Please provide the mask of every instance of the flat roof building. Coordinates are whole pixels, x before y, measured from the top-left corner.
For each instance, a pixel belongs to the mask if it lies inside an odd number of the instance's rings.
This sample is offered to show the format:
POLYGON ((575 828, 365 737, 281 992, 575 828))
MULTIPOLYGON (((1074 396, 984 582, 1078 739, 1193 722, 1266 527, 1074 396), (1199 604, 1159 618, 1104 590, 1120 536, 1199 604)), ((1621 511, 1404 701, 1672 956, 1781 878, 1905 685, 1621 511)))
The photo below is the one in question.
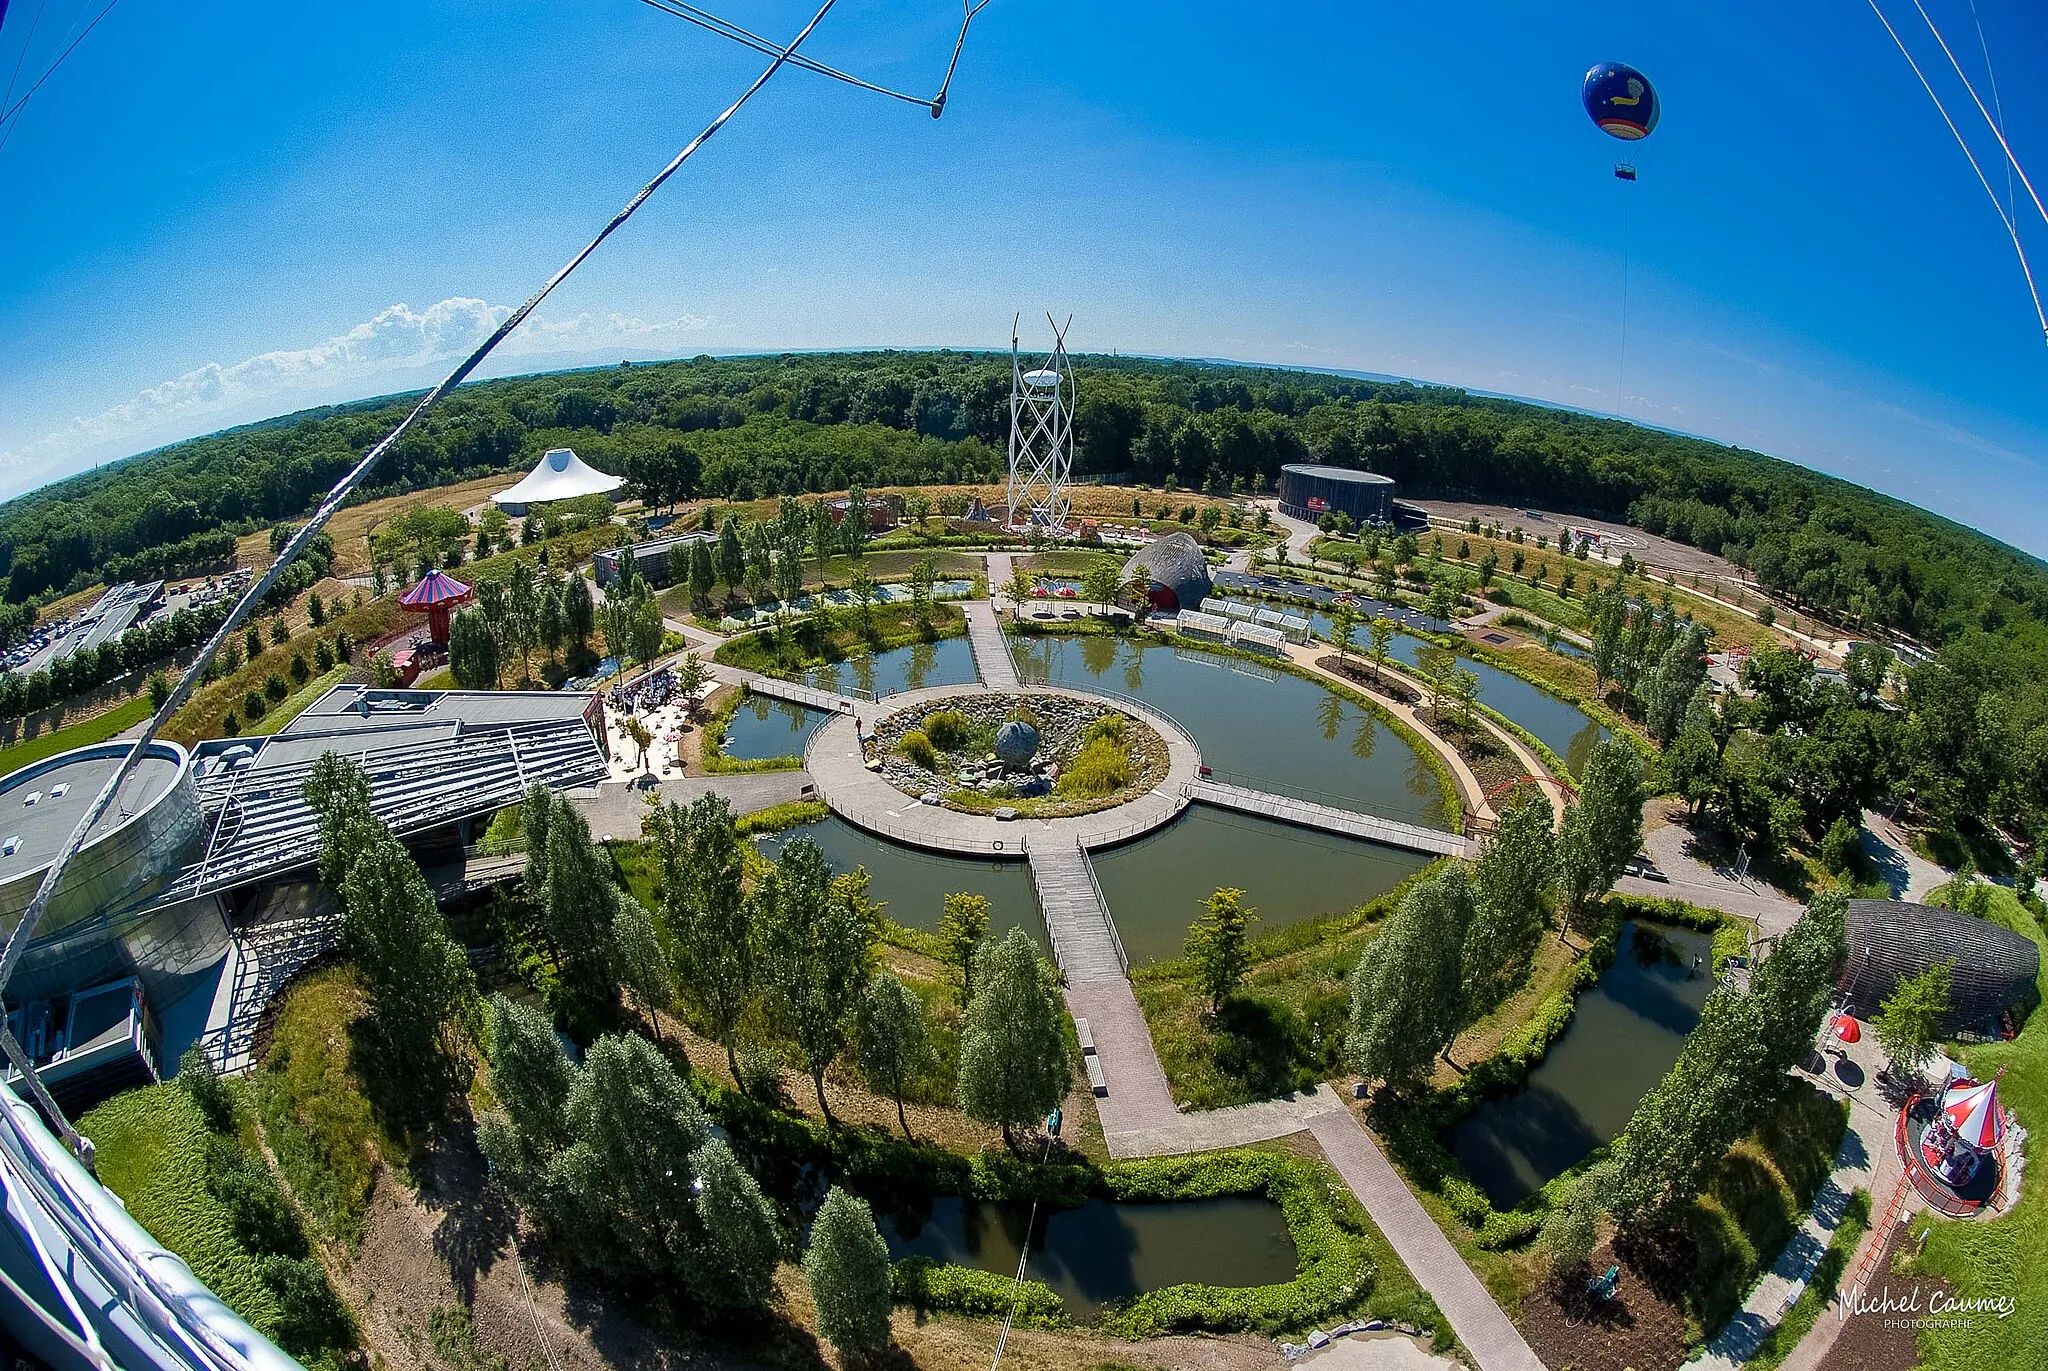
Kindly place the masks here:
POLYGON ((596 584, 602 589, 608 589, 620 579, 629 555, 637 564, 640 576, 655 588, 665 588, 672 583, 670 560, 671 551, 679 546, 687 550, 696 543, 716 543, 718 535, 709 531, 693 531, 653 539, 596 553, 593 559, 593 571, 596 584))
POLYGON ((1281 467, 1278 506, 1284 516, 1315 523, 1327 514, 1344 514, 1361 526, 1393 523, 1396 484, 1391 478, 1368 471, 1324 465, 1290 464, 1281 467))

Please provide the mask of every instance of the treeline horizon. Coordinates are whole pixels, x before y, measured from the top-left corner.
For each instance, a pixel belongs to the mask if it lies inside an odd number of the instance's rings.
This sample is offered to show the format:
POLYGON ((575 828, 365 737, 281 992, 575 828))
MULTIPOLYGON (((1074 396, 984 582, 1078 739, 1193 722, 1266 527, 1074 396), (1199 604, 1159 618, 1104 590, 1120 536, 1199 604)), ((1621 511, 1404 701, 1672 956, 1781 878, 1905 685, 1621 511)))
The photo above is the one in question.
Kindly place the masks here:
MULTIPOLYGON (((1939 645, 1975 630, 2023 640, 2048 659, 2048 565, 1988 535, 1890 496, 1761 453, 1581 412, 1420 383, 1218 362, 1079 355, 1076 472, 1224 493, 1270 491, 1283 463, 1311 460, 1391 475, 1410 498, 1483 498, 1628 523, 1729 558, 1769 589, 1851 627, 1892 630, 1939 645)), ((566 446, 660 497, 746 499, 848 488, 1000 481, 1010 385, 1008 355, 957 351, 866 351, 697 358, 533 374, 474 383, 452 394, 384 459, 362 501, 528 468, 547 447, 566 446)), ((421 391, 301 411, 166 446, 60 480, 0 504, 0 599, 23 604, 122 577, 186 574, 227 556, 233 535, 306 516, 340 474, 393 425, 421 391)))

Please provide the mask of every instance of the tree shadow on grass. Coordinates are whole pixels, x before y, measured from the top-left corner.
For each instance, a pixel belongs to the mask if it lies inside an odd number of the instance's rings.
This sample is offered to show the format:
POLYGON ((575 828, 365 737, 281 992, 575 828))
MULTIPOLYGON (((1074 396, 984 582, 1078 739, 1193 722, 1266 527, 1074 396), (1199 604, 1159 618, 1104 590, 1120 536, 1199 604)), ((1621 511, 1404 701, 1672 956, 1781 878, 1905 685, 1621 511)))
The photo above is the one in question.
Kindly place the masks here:
POLYGON ((1242 1084, 1251 1097, 1263 1099, 1286 1094, 1312 1085, 1314 1046, 1300 1017, 1288 1006, 1264 999, 1236 997, 1226 1000, 1209 1025, 1216 1036, 1215 1060, 1219 1071, 1242 1084))

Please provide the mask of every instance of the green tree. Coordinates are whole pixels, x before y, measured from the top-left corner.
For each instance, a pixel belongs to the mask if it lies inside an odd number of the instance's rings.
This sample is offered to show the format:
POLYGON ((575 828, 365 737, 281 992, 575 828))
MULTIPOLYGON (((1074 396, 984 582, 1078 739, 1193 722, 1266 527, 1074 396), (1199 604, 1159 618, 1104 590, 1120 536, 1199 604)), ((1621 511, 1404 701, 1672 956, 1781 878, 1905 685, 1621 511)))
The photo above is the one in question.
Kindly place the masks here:
POLYGON ((635 1034, 604 1036, 592 1045, 567 1097, 564 1116, 571 1143, 554 1158, 547 1175, 548 1217, 586 1263, 615 1278, 676 1282, 693 1291, 700 1287, 701 1232, 696 1209, 694 1156, 710 1139, 709 1123, 679 1073, 651 1043, 635 1034))
POLYGON ((933 612, 933 590, 937 575, 937 563, 929 553, 917 558, 910 568, 909 579, 912 618, 920 629, 930 629, 933 612))
POLYGON ((892 1302, 888 1251, 866 1202, 835 1185, 830 1189, 814 1221, 802 1266, 817 1310, 819 1332, 846 1356, 867 1357, 889 1345, 892 1302))
POLYGON ((1348 604, 1339 603, 1332 615, 1331 640, 1338 650, 1340 657, 1348 659, 1355 647, 1354 639, 1358 617, 1355 610, 1348 604))
POLYGON ((611 928, 618 897, 603 860, 596 850, 582 815, 562 796, 551 794, 546 824, 544 874, 539 894, 540 913, 566 985, 592 1005, 608 1004, 613 998, 611 928))
POLYGON ((353 860, 389 834, 387 827, 373 813, 368 776, 359 765, 336 752, 324 752, 313 762, 301 787, 301 795, 315 814, 319 839, 318 871, 321 884, 339 897, 353 860))
POLYGON ((1121 584, 1121 569, 1112 558, 1100 558, 1090 564, 1083 578, 1083 592, 1089 600, 1106 611, 1115 600, 1121 584))
POLYGON ((1612 1168, 1602 1165, 1589 1169, 1571 1183, 1560 1202, 1554 1205, 1543 1224, 1541 1243, 1553 1273, 1562 1277, 1576 1273, 1586 1266, 1597 1241, 1597 1223, 1605 1208, 1603 1191, 1612 1181, 1612 1168))
POLYGON ((761 919, 770 953, 766 964, 793 1037, 813 1082, 822 1115, 829 1126, 834 1122, 822 1088, 825 1071, 847 1046, 849 1027, 873 964, 878 912, 866 895, 868 878, 864 868, 835 879, 815 843, 803 837, 788 843, 755 890, 762 909, 761 919))
POLYGON ((735 1312, 759 1309, 768 1304, 774 1294, 774 1275, 781 1255, 775 1211, 752 1176, 739 1163, 728 1143, 715 1137, 701 1146, 691 1159, 697 1221, 702 1233, 702 1245, 691 1264, 693 1296, 718 1309, 735 1312))
POLYGON ((747 563, 737 515, 727 515, 720 532, 717 555, 719 579, 725 584, 729 595, 737 595, 746 576, 747 563))
POLYGON ((688 581, 693 603, 704 604, 709 602, 710 596, 718 578, 718 568, 711 542, 699 540, 692 543, 688 566, 688 581))
POLYGON ((1778 938, 1769 956, 1758 963, 1752 975, 1750 995, 1758 1004, 1760 1061, 1756 1069, 1754 1098, 1768 1098, 1774 1085, 1812 1052, 1815 1039, 1835 997, 1845 947, 1847 896, 1838 890, 1820 894, 1792 927, 1778 938))
POLYGON ((1672 786, 1687 803, 1694 815, 1698 815, 1707 801, 1718 792, 1722 778, 1721 755, 1713 736, 1704 728, 1689 726, 1682 730, 1664 754, 1665 769, 1672 786))
POLYGON ((1209 1001, 1211 1014, 1219 1012, 1224 1001, 1234 993, 1248 967, 1247 927, 1258 915, 1242 905, 1244 890, 1226 887, 1215 890, 1205 903, 1205 914, 1191 925, 1185 940, 1185 954, 1196 973, 1197 981, 1209 1001))
POLYGON ((501 1108, 478 1118, 478 1141, 496 1172, 517 1197, 541 1207, 547 1167, 572 1142, 564 1109, 577 1072, 565 1052, 550 1017, 540 1009, 493 994, 486 1011, 492 1089, 501 1108))
POLYGON ((1421 1080, 1437 1052, 1446 1052, 1458 1027, 1463 945, 1472 914, 1472 890, 1463 866, 1454 865, 1411 889, 1383 932, 1368 945, 1355 970, 1346 1054, 1353 1069, 1399 1093, 1421 1080))
POLYGON ((1021 928, 1014 928, 1001 940, 987 945, 976 955, 974 975, 977 986, 967 1009, 960 1042, 958 1103, 971 1119, 1002 1128, 1006 1141, 1015 1150, 1014 1128, 1041 1120, 1066 1096, 1071 1080, 1062 1025, 1064 1011, 1056 988, 1032 941, 1021 928))
POLYGON ((369 992, 374 1027, 390 1049, 398 1079, 422 1083, 430 1090, 447 1086, 460 1053, 460 1018, 474 997, 474 980, 464 949, 449 936, 444 918, 414 859, 388 835, 352 860, 340 892, 344 915, 342 942, 369 992))
POLYGON ((1899 982, 1871 1020, 1872 1031, 1894 1068, 1916 1078, 1933 1056, 1940 1038, 1940 1025, 1951 1009, 1953 961, 1943 961, 1899 982))
POLYGON ((562 618, 565 637, 579 649, 586 646, 595 629, 595 609, 591 596, 589 583, 581 574, 572 574, 565 583, 562 592, 562 618))
POLYGON ((1374 666, 1374 680, 1379 680, 1381 669, 1387 659, 1396 629, 1394 622, 1383 615, 1376 615, 1368 623, 1371 645, 1371 655, 1374 666))
POLYGON ((1611 738, 1596 746, 1585 764, 1578 801, 1566 809, 1558 843, 1561 883, 1568 915, 1581 915, 1610 890, 1642 843, 1643 768, 1641 758, 1630 745, 1618 738, 1611 738))
POLYGON ((722 796, 706 794, 685 807, 672 800, 656 809, 645 823, 654 842, 661 873, 664 917, 675 942, 676 967, 681 990, 698 1018, 725 1049, 734 1079, 740 1078, 734 1032, 758 990, 756 917, 759 905, 744 896, 744 858, 731 807, 722 796))
POLYGON ((171 692, 171 683, 166 671, 157 670, 150 673, 147 679, 147 688, 151 711, 156 712, 161 711, 171 692))
POLYGON ((702 705, 701 694, 709 679, 708 668, 696 652, 690 650, 675 667, 676 689, 687 715, 694 719, 698 714, 702 705))
POLYGON ((1548 920, 1548 901, 1558 875, 1552 805, 1540 789, 1506 808, 1472 871, 1473 913, 1463 946, 1462 997, 1467 1017, 1478 1017, 1499 1004, 1525 981, 1548 920))
POLYGON ((672 970, 647 910, 629 895, 619 895, 612 923, 611 933, 621 980, 640 1002, 654 1030, 657 1043, 662 1039, 659 1017, 675 1000, 675 986, 672 970))
POLYGON ((878 971, 870 978, 858 1012, 857 1053, 862 1075, 872 1087, 893 1098, 906 1139, 911 1137, 902 1099, 908 1082, 926 1067, 930 1053, 929 1034, 923 1002, 889 971, 878 971))
POLYGON ((502 673, 498 642, 481 608, 467 608, 458 612, 450 622, 449 662, 451 673, 457 686, 464 689, 479 690, 497 689, 502 673))
POLYGON ((972 975, 975 953, 987 936, 990 920, 990 903, 987 897, 975 893, 955 892, 944 896, 943 910, 937 933, 945 961, 955 969, 959 979, 961 1004, 964 1008, 972 998, 972 975))

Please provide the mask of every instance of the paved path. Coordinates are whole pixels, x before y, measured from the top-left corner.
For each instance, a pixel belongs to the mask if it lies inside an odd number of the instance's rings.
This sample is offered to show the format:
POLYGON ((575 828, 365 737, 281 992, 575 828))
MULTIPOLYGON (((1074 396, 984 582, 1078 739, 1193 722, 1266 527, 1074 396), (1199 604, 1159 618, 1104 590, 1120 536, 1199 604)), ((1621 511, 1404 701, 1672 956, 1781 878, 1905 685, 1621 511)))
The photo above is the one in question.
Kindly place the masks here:
POLYGON ((1865 810, 1863 814, 1860 836, 1864 850, 1897 899, 1921 902, 1931 890, 1952 880, 1951 873, 1914 852, 1908 838, 1893 822, 1877 812, 1865 810))
POLYGON ((1070 986, 1097 981, 1123 981, 1127 964, 1085 849, 1077 844, 1040 841, 1029 845, 1030 869, 1056 961, 1070 986))
POLYGON ((1307 1130, 1318 1116, 1345 1112, 1343 1102, 1328 1084, 1319 1084, 1313 1091, 1217 1110, 1183 1113, 1166 1125, 1120 1134, 1121 1149, 1113 1153, 1120 1157, 1177 1155, 1246 1146, 1307 1130))
MULTIPOLYGON (((865 830, 923 850, 982 858, 1023 856, 1027 847, 1080 845, 1093 848, 1130 839, 1169 823, 1191 803, 1184 790, 1197 774, 1201 759, 1194 740, 1165 718, 1131 701, 1118 699, 1115 706, 1149 723, 1168 745, 1168 774, 1150 791, 1118 806, 1071 818, 1003 820, 920 803, 867 766, 863 747, 856 735, 856 716, 841 714, 816 729, 805 749, 805 767, 820 796, 840 817, 865 830)), ((981 686, 945 686, 889 696, 886 713, 980 692, 981 686)), ((1067 695, 1101 704, 1105 698, 1100 693, 1041 686, 1033 692, 1067 695)), ((878 710, 859 705, 859 718, 871 718, 878 710)))
MULTIPOLYGON (((1732 1371, 1755 1352, 1763 1337, 1781 1321, 1802 1293, 1842 1218, 1849 1195, 1858 1188, 1869 1192, 1872 1208, 1871 1225, 1842 1278, 1839 1288, 1846 1293, 1863 1252, 1889 1235, 1882 1214, 1904 1177, 1893 1134, 1897 1115, 1878 1089, 1877 1073, 1885 1058, 1869 1033, 1857 1045, 1844 1045, 1825 1039, 1831 1048, 1820 1074, 1794 1073, 1849 1103, 1849 1128, 1836 1155, 1833 1172, 1818 1190, 1803 1224, 1748 1294, 1741 1308, 1687 1367, 1687 1371, 1732 1371)), ((1841 1330, 1843 1320, 1826 1311, 1783 1363, 1786 1368, 1815 1368, 1841 1330)), ((1908 1186, 1906 1215, 1921 1206, 1908 1186)))
POLYGON ((1348 1109, 1315 1117, 1308 1125, 1333 1167, 1372 1217, 1404 1265, 1436 1303, 1480 1371, 1544 1371, 1544 1365, 1348 1109))
POLYGON ((1113 1157, 1145 1155, 1133 1149, 1132 1140, 1149 1136, 1176 1123, 1181 1118, 1153 1046, 1148 1027, 1128 980, 1120 975, 1069 986, 1065 995, 1068 1010, 1077 1023, 1086 1020, 1107 1091, 1094 1100, 1107 1147, 1113 1157))
POLYGON ((970 601, 963 605, 971 647, 978 674, 984 684, 995 690, 1014 691, 1021 689, 1023 684, 1010 649, 991 601, 970 601))
POLYGON ((1804 906, 1757 880, 1737 880, 1731 872, 1705 864, 1687 850, 1692 836, 1680 825, 1668 824, 1646 834, 1645 849, 1658 868, 1671 878, 1668 882, 1651 882, 1638 877, 1623 877, 1615 888, 1629 895, 1679 899, 1756 921, 1760 936, 1773 937, 1786 931, 1803 915, 1804 906))
POLYGON ((1437 855, 1477 857, 1478 843, 1459 834, 1408 824, 1355 811, 1200 778, 1191 784, 1191 797, 1199 802, 1344 836, 1358 838, 1388 846, 1437 855))

